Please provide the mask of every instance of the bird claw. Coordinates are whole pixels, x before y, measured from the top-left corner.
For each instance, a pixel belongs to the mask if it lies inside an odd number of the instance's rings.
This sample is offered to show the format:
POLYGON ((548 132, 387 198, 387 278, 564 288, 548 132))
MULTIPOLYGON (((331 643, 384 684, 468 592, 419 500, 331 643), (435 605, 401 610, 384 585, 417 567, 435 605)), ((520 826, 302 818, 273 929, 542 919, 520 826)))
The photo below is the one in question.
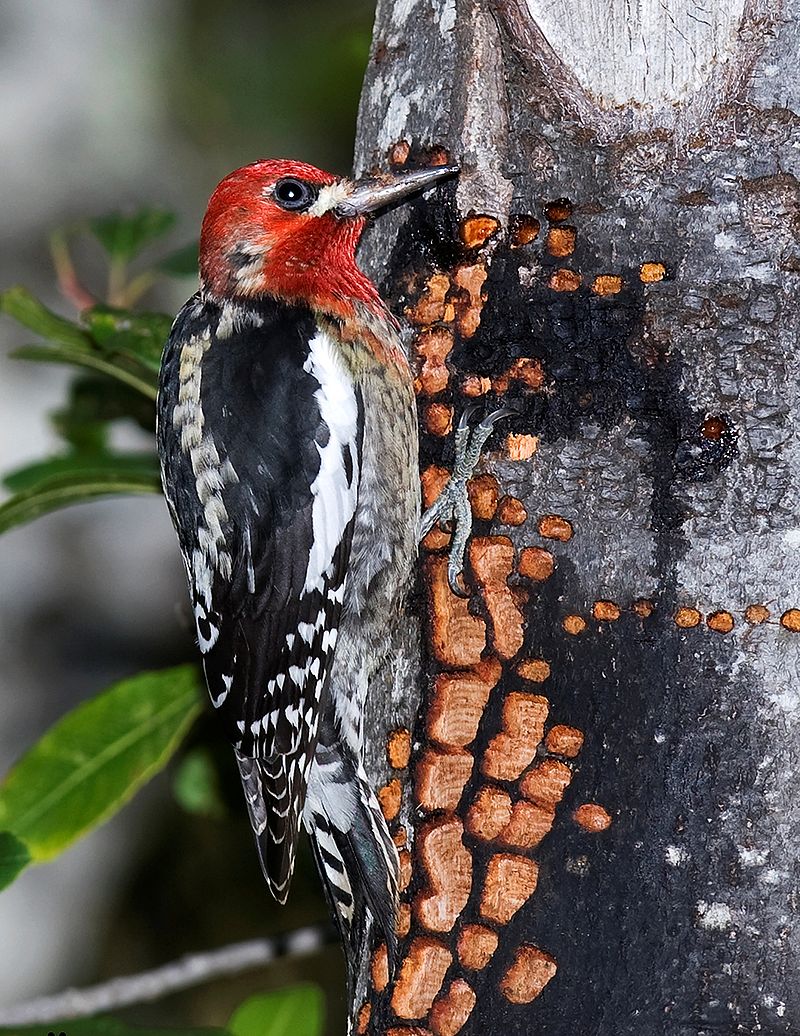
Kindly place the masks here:
POLYGON ((463 574, 463 567, 460 569, 448 564, 448 584, 451 591, 455 596, 464 599, 469 599, 470 595, 469 591, 462 587, 458 580, 463 574))
POLYGON ((452 592, 463 599, 469 597, 469 593, 461 586, 459 581, 463 573, 467 545, 472 529, 471 510, 467 487, 482 450, 496 423, 503 418, 513 415, 517 411, 504 407, 492 412, 474 427, 470 428, 469 419, 476 409, 473 403, 462 412, 455 434, 455 444, 456 458, 451 478, 434 503, 425 512, 421 519, 420 538, 424 538, 436 523, 450 522, 452 526, 452 538, 448 563, 448 583, 452 592))

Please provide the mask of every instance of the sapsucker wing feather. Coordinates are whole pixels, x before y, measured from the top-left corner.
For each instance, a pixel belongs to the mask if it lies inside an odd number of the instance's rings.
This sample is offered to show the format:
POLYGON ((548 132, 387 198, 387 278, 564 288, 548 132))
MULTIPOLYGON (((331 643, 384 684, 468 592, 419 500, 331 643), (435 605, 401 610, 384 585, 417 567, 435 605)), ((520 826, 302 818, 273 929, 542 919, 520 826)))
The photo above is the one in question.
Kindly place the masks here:
POLYGON ((286 897, 323 695, 333 655, 343 600, 357 498, 361 457, 361 402, 334 340, 318 328, 309 310, 267 302, 244 309, 192 300, 174 326, 164 357, 159 405, 159 440, 165 487, 187 567, 200 645, 211 699, 234 746, 266 877, 279 900, 286 897))
MULTIPOLYGON (((276 898, 285 901, 293 868, 308 775, 313 759, 320 712, 336 641, 352 527, 352 521, 320 587, 288 599, 284 610, 259 609, 257 594, 253 596, 253 607, 234 622, 222 622, 219 640, 203 659, 209 687, 231 686, 231 692, 217 707, 236 724, 236 754, 264 874, 276 898), (235 669, 234 679, 227 682, 225 670, 235 669)), ((256 588, 262 585, 256 575, 256 588)))

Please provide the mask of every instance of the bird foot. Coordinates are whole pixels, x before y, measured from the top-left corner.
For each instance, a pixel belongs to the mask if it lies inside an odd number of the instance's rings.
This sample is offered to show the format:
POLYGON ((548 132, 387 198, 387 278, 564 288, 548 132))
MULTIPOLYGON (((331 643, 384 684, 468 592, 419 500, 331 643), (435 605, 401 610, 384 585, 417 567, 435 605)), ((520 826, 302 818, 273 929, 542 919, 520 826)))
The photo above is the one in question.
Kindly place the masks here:
POLYGON ((448 583, 453 593, 461 597, 470 596, 458 583, 463 571, 465 554, 472 527, 471 509, 467 488, 484 445, 498 421, 517 412, 508 408, 501 408, 491 413, 474 427, 470 427, 469 419, 475 408, 469 407, 462 412, 455 434, 455 464, 449 481, 436 500, 422 515, 420 530, 420 539, 424 538, 436 523, 452 522, 452 537, 448 565, 448 583))

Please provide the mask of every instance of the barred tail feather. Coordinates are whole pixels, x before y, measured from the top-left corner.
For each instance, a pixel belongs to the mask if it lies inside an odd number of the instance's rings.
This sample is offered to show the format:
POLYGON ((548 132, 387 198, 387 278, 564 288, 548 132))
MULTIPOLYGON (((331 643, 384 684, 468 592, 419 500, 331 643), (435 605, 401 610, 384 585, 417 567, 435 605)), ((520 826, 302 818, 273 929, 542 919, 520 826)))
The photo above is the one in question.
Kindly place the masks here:
POLYGON ((300 767, 282 756, 275 756, 269 759, 246 757, 235 751, 251 824, 255 835, 261 867, 271 893, 280 904, 285 904, 293 871, 299 830, 300 812, 303 799, 302 789, 296 787, 300 767))
MULTIPOLYGON (((349 804, 352 808, 345 814, 347 824, 342 824, 341 801, 331 811, 320 807, 319 796, 314 796, 313 809, 306 809, 305 822, 330 908, 341 934, 351 976, 357 972, 362 957, 369 949, 374 924, 386 943, 391 973, 396 960, 397 941, 395 932, 399 868, 397 852, 376 798, 360 767, 356 773, 349 804)), ((342 784, 332 783, 329 787, 332 795, 342 792, 342 784)))

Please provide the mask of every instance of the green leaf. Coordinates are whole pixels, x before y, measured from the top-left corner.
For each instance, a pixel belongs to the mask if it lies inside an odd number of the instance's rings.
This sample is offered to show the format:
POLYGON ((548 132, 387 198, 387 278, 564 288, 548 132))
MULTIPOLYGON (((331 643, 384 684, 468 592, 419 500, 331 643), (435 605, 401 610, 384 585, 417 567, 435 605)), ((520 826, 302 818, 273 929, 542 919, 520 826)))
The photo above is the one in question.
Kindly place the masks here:
POLYGON ((116 213, 90 220, 88 225, 90 230, 102 245, 112 260, 127 263, 133 258, 147 245, 166 234, 174 225, 176 218, 174 213, 165 210, 146 208, 131 215, 116 213))
POLYGON ((132 421, 148 435, 152 442, 155 423, 155 415, 152 401, 123 382, 94 374, 84 374, 74 379, 69 388, 68 398, 65 405, 49 415, 54 427, 60 436, 65 439, 75 453, 92 454, 108 453, 109 447, 108 442, 112 423, 121 420, 132 421))
POLYGON ((163 273, 174 276, 197 276, 199 261, 199 242, 194 242, 176 250, 168 255, 156 265, 156 269, 163 273))
POLYGON ((106 355, 112 357, 126 357, 157 374, 160 368, 161 355, 172 324, 172 318, 164 314, 148 313, 134 313, 105 306, 97 306, 83 312, 82 317, 92 337, 106 355))
POLYGON ((90 349, 90 341, 85 332, 76 324, 53 313, 48 309, 26 289, 17 285, 0 294, 0 311, 7 314, 25 327, 39 334, 45 338, 59 343, 75 351, 90 349))
POLYGON ((66 346, 30 345, 12 350, 10 354, 13 358, 30 360, 37 362, 50 362, 63 363, 97 371, 127 384, 154 401, 157 395, 157 377, 141 365, 125 365, 107 358, 98 351, 73 349, 66 346))
POLYGON ((65 850, 74 841, 115 814, 141 786, 165 766, 201 709, 203 699, 200 676, 195 666, 187 665, 159 671, 142 673, 118 683, 100 695, 78 706, 54 725, 14 766, 0 786, 0 828, 7 829, 27 844, 33 863, 49 860, 65 850))
POLYGON ((220 793, 218 775, 212 757, 206 749, 198 748, 188 753, 179 765, 173 781, 173 792, 177 801, 186 812, 218 819, 226 814, 220 793))
POLYGON ((323 1030, 324 1012, 324 995, 319 987, 310 983, 302 983, 250 998, 237 1008, 230 1020, 227 1027, 232 1036, 320 1036, 323 1030))
POLYGON ((75 467, 72 457, 58 458, 22 469, 9 476, 12 488, 16 485, 26 486, 0 506, 0 533, 56 510, 93 499, 112 495, 159 493, 160 489, 159 475, 153 459, 148 454, 138 462, 134 459, 120 465, 111 464, 105 469, 100 458, 93 458, 96 463, 82 463, 75 467))
POLYGON ((159 476, 159 465, 153 453, 124 454, 100 453, 87 455, 74 454, 50 458, 18 469, 4 476, 3 483, 10 491, 17 493, 37 488, 44 482, 67 475, 81 475, 87 478, 115 474, 122 478, 133 476, 138 478, 150 480, 154 487, 153 491, 158 491, 159 476))
POLYGON ((9 832, 3 830, 0 834, 0 890, 11 884, 30 862, 30 855, 26 845, 9 832))
POLYGON ((108 435, 109 427, 107 422, 99 421, 93 421, 80 417, 69 407, 55 412, 50 415, 51 421, 56 431, 76 453, 87 455, 101 455, 107 452, 108 446, 108 435))
POLYGON ((97 371, 127 384, 155 401, 161 356, 172 322, 168 315, 148 313, 137 314, 105 306, 95 306, 83 313, 81 319, 87 325, 86 330, 53 314, 23 288, 13 288, 0 295, 0 311, 6 312, 27 327, 43 336, 47 342, 22 347, 12 351, 12 357, 42 362, 64 363, 97 371))
POLYGON ((45 1024, 0 1028, 0 1036, 45 1036, 48 1030, 56 1034, 62 1032, 69 1036, 228 1036, 225 1030, 212 1028, 161 1029, 129 1026, 114 1018, 103 1017, 62 1020, 55 1019, 45 1024))

